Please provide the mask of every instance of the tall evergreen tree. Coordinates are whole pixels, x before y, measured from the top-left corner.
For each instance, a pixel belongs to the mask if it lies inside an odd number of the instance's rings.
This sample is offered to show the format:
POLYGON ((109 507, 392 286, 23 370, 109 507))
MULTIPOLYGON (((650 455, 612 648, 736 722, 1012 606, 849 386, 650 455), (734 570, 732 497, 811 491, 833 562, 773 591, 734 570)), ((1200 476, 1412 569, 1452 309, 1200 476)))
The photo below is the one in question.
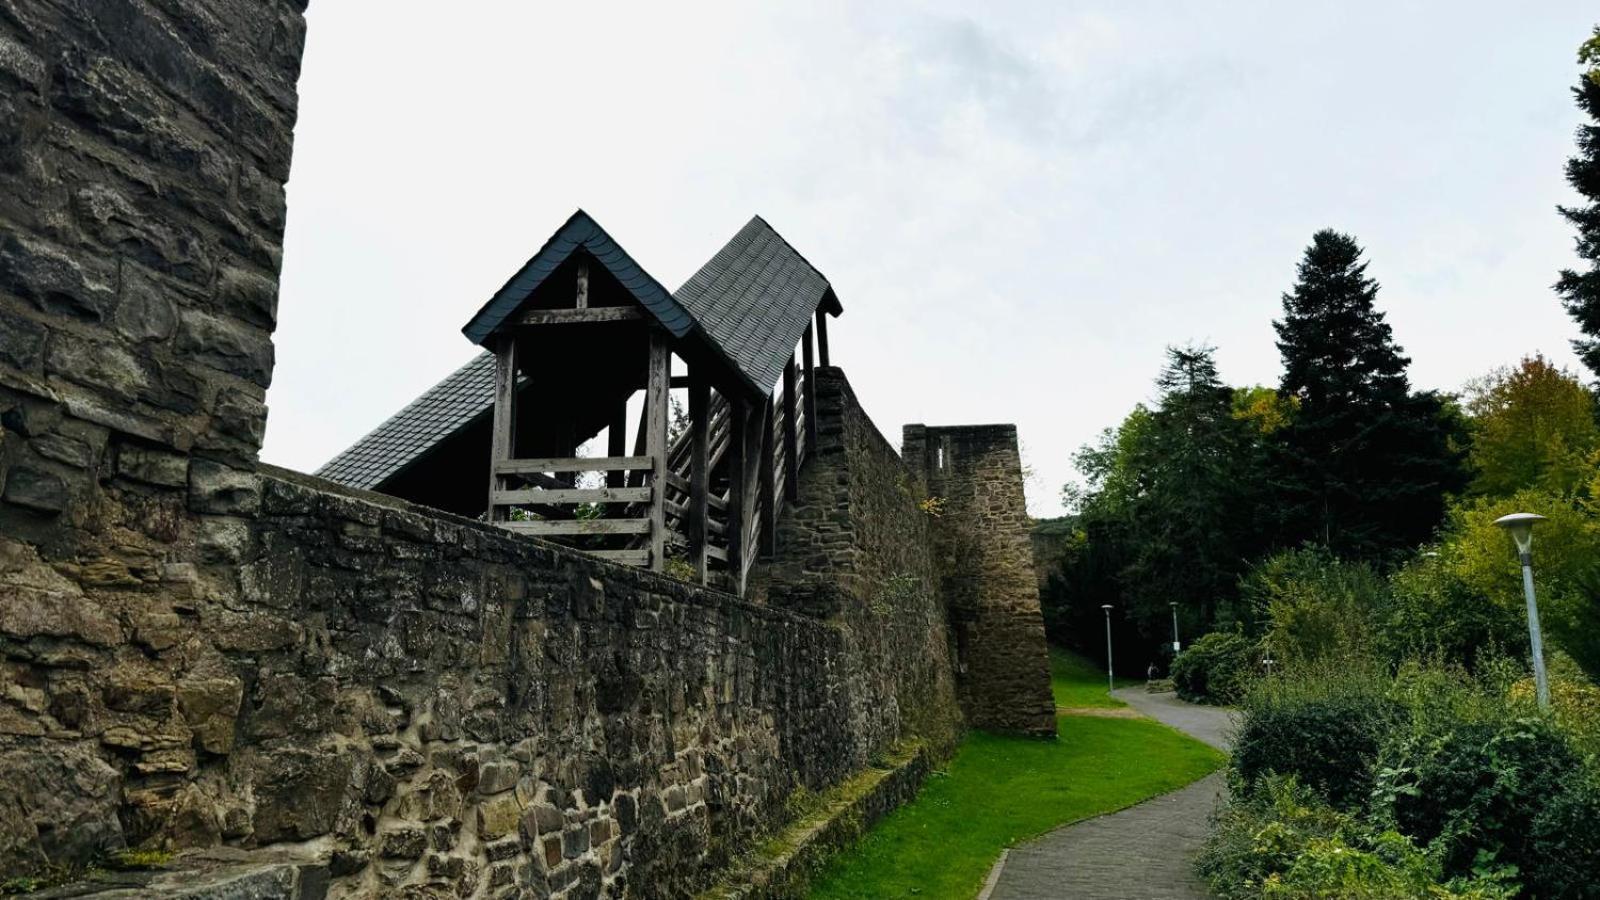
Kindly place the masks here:
POLYGON ((1379 285, 1367 275, 1361 247, 1348 235, 1326 230, 1316 233, 1299 266, 1297 285, 1283 297, 1284 317, 1274 323, 1284 367, 1280 393, 1294 406, 1289 424, 1276 432, 1279 444, 1273 479, 1284 500, 1280 541, 1322 543, 1344 556, 1380 558, 1424 542, 1442 519, 1446 496, 1466 483, 1457 421, 1436 394, 1411 392, 1406 373, 1409 361, 1394 342, 1390 328, 1374 304, 1379 285))
POLYGON ((1577 103, 1593 122, 1580 126, 1577 135, 1578 153, 1567 161, 1566 172, 1568 183, 1590 202, 1585 206, 1560 208, 1560 213, 1577 228, 1576 248, 1578 254, 1588 265, 1586 270, 1567 269, 1562 272, 1556 286, 1566 308, 1586 337, 1573 341, 1574 348, 1590 371, 1600 376, 1600 27, 1596 27, 1593 35, 1579 50, 1579 62, 1587 68, 1573 92, 1577 103))

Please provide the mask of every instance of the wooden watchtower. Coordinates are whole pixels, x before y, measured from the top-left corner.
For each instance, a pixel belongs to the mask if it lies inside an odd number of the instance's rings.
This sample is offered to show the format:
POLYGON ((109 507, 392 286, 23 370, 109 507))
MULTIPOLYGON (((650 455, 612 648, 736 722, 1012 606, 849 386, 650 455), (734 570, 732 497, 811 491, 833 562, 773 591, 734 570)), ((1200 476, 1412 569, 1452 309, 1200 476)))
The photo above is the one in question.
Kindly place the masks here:
POLYGON ((675 558, 700 581, 742 592, 752 559, 770 549, 781 505, 797 496, 800 466, 814 441, 813 368, 828 363, 826 319, 843 311, 826 279, 757 216, 676 292, 668 292, 589 216, 579 210, 462 329, 468 338, 495 354, 495 367, 487 516, 505 528, 567 543, 604 558, 661 571, 675 558), (686 396, 674 430, 674 391, 686 396))

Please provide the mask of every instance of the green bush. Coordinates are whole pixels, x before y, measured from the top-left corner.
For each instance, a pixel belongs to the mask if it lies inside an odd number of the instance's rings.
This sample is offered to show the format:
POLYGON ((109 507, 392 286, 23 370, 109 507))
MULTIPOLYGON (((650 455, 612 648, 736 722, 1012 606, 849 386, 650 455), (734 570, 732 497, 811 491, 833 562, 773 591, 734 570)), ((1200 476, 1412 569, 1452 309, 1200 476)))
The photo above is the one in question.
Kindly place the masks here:
POLYGON ((1461 576, 1457 547, 1446 544, 1410 561, 1391 576, 1389 605, 1378 633, 1380 650, 1391 660, 1424 656, 1475 669, 1483 653, 1527 652, 1528 636, 1522 607, 1493 602, 1461 576))
POLYGON ((1228 705, 1241 700, 1255 674, 1259 659, 1259 647, 1252 641, 1239 633, 1215 632, 1199 638, 1173 661, 1171 675, 1180 698, 1192 702, 1228 705))
POLYGON ((1447 875, 1463 876, 1487 867, 1514 870, 1532 897, 1600 897, 1600 787, 1564 734, 1545 718, 1509 718, 1434 724, 1400 738, 1384 749, 1373 796, 1373 813, 1428 849, 1447 875))
POLYGON ((1363 806, 1373 785, 1373 767, 1386 735, 1394 729, 1400 715, 1397 705, 1386 696, 1387 678, 1362 661, 1353 661, 1299 669, 1291 675, 1264 680, 1247 697, 1234 741, 1233 769, 1236 785, 1248 791, 1270 776, 1292 776, 1327 802, 1344 810, 1363 806))
POLYGON ((1290 778, 1269 778, 1235 799, 1219 814, 1196 864, 1217 895, 1227 900, 1262 897, 1305 899, 1338 897, 1350 900, 1387 900, 1391 898, 1456 898, 1460 900, 1508 900, 1516 895, 1516 886, 1501 873, 1478 873, 1466 878, 1447 879, 1436 861, 1397 831, 1375 829, 1356 817, 1330 808, 1312 791, 1290 778))
POLYGON ((1340 560, 1322 548, 1307 547, 1277 554, 1259 563, 1240 582, 1241 595, 1260 621, 1267 623, 1266 645, 1285 664, 1368 652, 1373 642, 1378 616, 1386 601, 1387 589, 1384 579, 1367 564, 1340 560))

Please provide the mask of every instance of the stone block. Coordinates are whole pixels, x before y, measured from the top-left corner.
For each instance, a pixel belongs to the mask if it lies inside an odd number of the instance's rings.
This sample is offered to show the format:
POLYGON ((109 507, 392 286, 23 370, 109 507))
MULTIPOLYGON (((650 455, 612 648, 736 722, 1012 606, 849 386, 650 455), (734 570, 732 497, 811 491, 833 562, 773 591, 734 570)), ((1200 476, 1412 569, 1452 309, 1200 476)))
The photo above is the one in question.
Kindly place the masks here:
POLYGON ((188 483, 189 471, 189 459, 187 455, 129 443, 124 443, 117 450, 117 472, 123 476, 147 483, 167 487, 183 487, 188 483))
POLYGON ((260 843, 306 840, 332 832, 350 805, 355 761, 349 753, 294 748, 264 753, 256 763, 254 787, 256 803, 253 822, 255 838, 260 843))
POLYGON ((406 826, 382 833, 379 840, 379 852, 382 857, 401 859, 420 859, 427 848, 427 838, 422 828, 406 826))
POLYGON ((99 255, 69 252, 66 248, 26 238, 12 232, 0 238, 0 287, 33 302, 42 312, 99 322, 108 317, 116 307, 116 270, 110 260, 99 255))
POLYGON ((513 794, 505 793, 483 800, 477 808, 478 835, 486 841, 516 833, 521 816, 521 807, 513 794))
POLYGON ((26 465, 13 466, 7 474, 4 490, 0 497, 10 503, 45 513, 54 514, 65 511, 71 499, 71 492, 66 481, 60 476, 44 469, 26 465))
POLYGON ((87 387, 108 398, 124 403, 131 403, 137 399, 155 396, 150 368, 134 355, 112 342, 85 339, 63 331, 52 332, 45 361, 45 372, 60 378, 87 387))
POLYGON ((61 743, 45 754, 29 747, 0 753, 0 871, 11 873, 34 871, 48 864, 94 858, 124 847, 122 824, 118 814, 122 783, 120 774, 83 744, 61 743))
POLYGON ((0 310, 0 365, 6 365, 28 372, 36 372, 40 370, 44 359, 47 331, 42 324, 0 310))
POLYGON ((185 310, 181 316, 176 346, 179 351, 207 366, 252 382, 264 389, 270 385, 274 357, 270 333, 263 328, 228 318, 212 315, 195 310, 185 310))
POLYGON ((234 747, 236 724, 242 702, 243 686, 237 678, 189 678, 177 686, 177 699, 184 718, 192 732, 195 746, 207 752, 220 755, 228 754, 234 747))
POLYGON ((189 506, 192 511, 211 514, 247 516, 252 515, 259 510, 261 492, 260 479, 256 474, 209 460, 195 459, 190 463, 189 482, 189 506))

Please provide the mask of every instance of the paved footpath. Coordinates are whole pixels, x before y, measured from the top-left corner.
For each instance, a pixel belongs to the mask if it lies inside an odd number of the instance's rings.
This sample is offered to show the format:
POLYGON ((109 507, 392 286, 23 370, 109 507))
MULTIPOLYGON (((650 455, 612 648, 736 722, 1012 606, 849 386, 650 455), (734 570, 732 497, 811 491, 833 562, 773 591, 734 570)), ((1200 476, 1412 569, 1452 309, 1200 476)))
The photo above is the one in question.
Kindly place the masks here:
MULTIPOLYGON (((1010 850, 991 890, 983 896, 991 900, 1203 900, 1211 895, 1193 870, 1193 859, 1205 837, 1208 817, 1226 788, 1220 771, 1183 788, 1122 811, 1066 826, 1010 850)), ((1142 687, 1117 689, 1115 696, 1141 712, 1226 752, 1233 715, 1225 710, 1183 703, 1173 694, 1147 694, 1142 687)))

